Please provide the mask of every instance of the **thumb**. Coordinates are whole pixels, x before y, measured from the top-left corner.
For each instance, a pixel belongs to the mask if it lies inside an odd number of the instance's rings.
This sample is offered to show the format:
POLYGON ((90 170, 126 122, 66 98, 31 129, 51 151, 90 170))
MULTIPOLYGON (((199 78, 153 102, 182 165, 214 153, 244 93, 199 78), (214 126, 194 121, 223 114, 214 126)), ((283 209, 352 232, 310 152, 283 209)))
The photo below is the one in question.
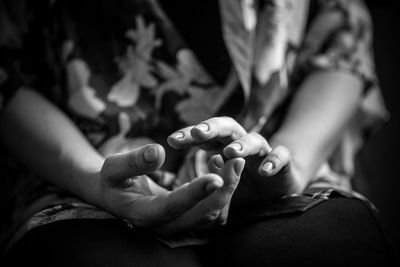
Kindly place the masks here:
POLYGON ((154 172, 161 167, 164 162, 165 158, 165 152, 164 148, 160 145, 156 144, 150 144, 138 148, 126 153, 120 153, 106 157, 105 161, 101 170, 101 177, 105 179, 108 182, 114 185, 122 182, 126 179, 131 177, 136 176, 142 175, 154 172))

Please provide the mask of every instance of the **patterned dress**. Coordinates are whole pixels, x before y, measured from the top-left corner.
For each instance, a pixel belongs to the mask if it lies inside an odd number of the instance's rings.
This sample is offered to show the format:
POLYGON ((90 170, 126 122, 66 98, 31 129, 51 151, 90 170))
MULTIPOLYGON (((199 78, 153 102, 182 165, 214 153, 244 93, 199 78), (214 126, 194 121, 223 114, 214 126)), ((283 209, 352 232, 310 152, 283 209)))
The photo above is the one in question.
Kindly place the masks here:
MULTIPOLYGON (((208 1, 160 0, 63 0, 41 1, 3 0, 0 5, 0 111, 21 86, 28 87, 43 95, 63 110, 76 124, 95 148, 105 155, 126 151, 150 142, 165 144, 165 138, 175 130, 214 116, 225 115, 233 117, 248 130, 261 132, 267 139, 277 130, 293 97, 302 81, 313 71, 338 71, 352 74, 363 81, 364 89, 353 125, 347 130, 335 151, 321 167, 309 189, 325 188, 308 195, 315 199, 327 197, 333 190, 355 196, 350 186, 354 171, 354 157, 368 135, 387 117, 375 74, 371 45, 372 41, 371 22, 364 4, 356 0, 332 0, 318 1, 296 0, 230 0, 208 1)), ((1 239, 3 245, 13 243, 27 231, 35 227, 58 220, 81 218, 115 218, 106 212, 83 202, 76 197, 46 182, 30 172, 13 159, 2 148, 1 163, 2 212, 8 219, 2 225, 1 239)), ((204 168, 198 160, 199 150, 170 152, 164 170, 190 179, 200 175, 204 168)), ((312 206, 308 201, 303 208, 312 206)))

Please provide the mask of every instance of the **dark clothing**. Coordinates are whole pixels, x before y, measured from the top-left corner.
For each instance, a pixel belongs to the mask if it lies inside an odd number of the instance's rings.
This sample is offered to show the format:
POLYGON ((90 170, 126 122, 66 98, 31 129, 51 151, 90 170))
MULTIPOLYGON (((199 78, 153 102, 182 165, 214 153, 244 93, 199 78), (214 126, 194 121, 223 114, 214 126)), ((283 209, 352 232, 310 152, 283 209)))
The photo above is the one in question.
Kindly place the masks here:
POLYGON ((301 214, 259 219, 240 224, 229 225, 216 234, 212 242, 206 245, 170 248, 156 240, 151 234, 139 229, 131 231, 118 221, 112 220, 64 220, 36 228, 25 235, 13 248, 7 256, 11 266, 23 266, 27 264, 35 266, 112 266, 116 267, 129 266, 141 267, 164 266, 180 266, 184 267, 199 266, 253 266, 348 266, 394 266, 396 262, 396 255, 391 237, 382 226, 375 211, 371 210, 362 200, 339 197, 334 197, 301 214))

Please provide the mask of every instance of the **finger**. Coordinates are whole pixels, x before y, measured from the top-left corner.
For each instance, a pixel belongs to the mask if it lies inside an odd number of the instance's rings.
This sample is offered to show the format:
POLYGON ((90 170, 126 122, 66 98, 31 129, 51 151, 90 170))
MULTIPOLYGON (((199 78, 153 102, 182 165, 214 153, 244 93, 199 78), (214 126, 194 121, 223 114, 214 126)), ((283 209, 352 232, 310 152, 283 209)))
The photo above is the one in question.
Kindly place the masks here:
POLYGON ((191 134, 197 142, 202 142, 214 139, 218 139, 222 141, 226 140, 230 142, 239 138, 247 133, 245 129, 238 123, 233 119, 229 117, 215 117, 202 122, 191 129, 191 134))
POLYGON ((236 158, 227 161, 221 170, 223 174, 224 184, 221 188, 217 190, 211 195, 202 201, 200 203, 178 218, 159 227, 158 230, 161 234, 172 234, 206 228, 214 224, 221 224, 225 222, 227 215, 221 217, 220 215, 224 208, 228 206, 234 192, 239 182, 240 176, 243 170, 245 162, 243 158, 236 158))
POLYGON ((150 191, 150 194, 148 195, 165 195, 169 194, 170 190, 169 190, 163 186, 162 186, 154 181, 153 179, 147 176, 147 181, 148 187, 150 191))
POLYGON ((109 182, 114 185, 118 184, 124 181, 124 180, 133 176, 137 176, 154 172, 156 170, 161 167, 165 159, 165 152, 164 148, 160 145, 156 144, 150 144, 131 151, 126 153, 123 153, 112 155, 106 158, 101 171, 101 176, 109 182))
POLYGON ((230 198, 236 189, 240 179, 241 174, 244 168, 245 162, 244 158, 236 158, 228 160, 224 163, 221 156, 217 156, 214 161, 215 171, 219 173, 223 180, 224 184, 221 188, 216 191, 209 199, 201 204, 205 207, 210 206, 210 207, 221 208, 226 205, 227 200, 230 200, 230 198))
POLYGON ((190 145, 199 145, 209 141, 217 140, 223 143, 228 143, 233 141, 239 138, 247 133, 245 129, 238 123, 233 119, 229 117, 216 117, 204 121, 200 123, 195 126, 185 128, 178 131, 169 136, 168 143, 173 147, 178 148, 182 148, 186 147, 190 145))
MULTIPOLYGON (((229 161, 229 159, 226 165, 222 156, 220 155, 215 155, 210 158, 208 163, 208 167, 210 171, 216 173, 222 177, 226 180, 225 184, 231 183, 233 192, 235 191, 239 183, 240 177, 245 165, 245 161, 241 159, 238 166, 235 166, 238 162, 235 163, 233 160, 229 161)), ((228 217, 229 210, 231 198, 233 194, 227 192, 230 196, 227 200, 227 204, 223 207, 218 216, 215 223, 218 224, 224 224, 228 217)))
POLYGON ((211 173, 213 173, 217 174, 221 176, 223 175, 222 170, 225 164, 223 159, 221 155, 217 154, 218 155, 214 155, 209 159, 208 164, 208 169, 209 169, 211 173))
POLYGON ((183 128, 175 132, 169 136, 168 135, 167 141, 170 146, 177 149, 184 148, 185 148, 191 145, 195 145, 196 141, 193 138, 190 133, 191 129, 195 126, 191 126, 189 127, 183 128))
POLYGON ((272 150, 265 158, 261 164, 259 168, 259 174, 265 176, 272 176, 276 174, 280 171, 284 171, 288 169, 290 166, 289 167, 290 159, 290 153, 288 149, 286 147, 282 146, 278 146, 272 150))
POLYGON ((158 170, 154 171, 156 172, 150 173, 148 175, 152 180, 158 184, 163 187, 171 190, 176 179, 176 175, 173 173, 166 171, 158 170))
POLYGON ((224 148, 223 152, 225 157, 227 158, 242 157, 246 157, 255 155, 264 156, 272 150, 270 146, 263 136, 257 133, 251 132, 241 137, 224 148))
POLYGON ((163 195, 153 198, 146 209, 148 211, 147 218, 151 218, 150 221, 154 221, 156 223, 161 223, 170 220, 179 216, 186 212, 201 201, 223 186, 224 182, 218 175, 213 174, 209 174, 202 177, 196 178, 191 182, 185 184, 171 192, 167 195, 163 195))

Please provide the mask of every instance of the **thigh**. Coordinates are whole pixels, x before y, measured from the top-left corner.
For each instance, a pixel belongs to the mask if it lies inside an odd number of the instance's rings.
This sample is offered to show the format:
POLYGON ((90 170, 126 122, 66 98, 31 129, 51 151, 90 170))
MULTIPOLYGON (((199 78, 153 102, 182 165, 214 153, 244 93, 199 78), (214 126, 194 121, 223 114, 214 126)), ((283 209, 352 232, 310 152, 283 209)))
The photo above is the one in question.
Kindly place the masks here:
POLYGON ((333 198, 318 205, 297 216, 284 216, 259 220, 239 225, 228 227, 216 237, 209 247, 209 253, 213 253, 219 266, 266 266, 304 264, 333 265, 361 264, 363 263, 380 265, 386 263, 392 263, 395 259, 394 245, 388 241, 389 236, 385 234, 373 211, 371 210, 360 200, 344 198, 333 198))
POLYGON ((47 225, 36 228, 27 233, 23 238, 16 243, 6 256, 9 266, 26 266, 27 263, 34 266, 111 266, 115 267, 126 266, 133 266, 137 267, 144 266, 148 267, 155 266, 201 266, 199 257, 197 251, 193 248, 185 247, 172 249, 166 246, 145 232, 137 230, 131 230, 117 220, 102 220, 76 219, 55 222, 47 225))

